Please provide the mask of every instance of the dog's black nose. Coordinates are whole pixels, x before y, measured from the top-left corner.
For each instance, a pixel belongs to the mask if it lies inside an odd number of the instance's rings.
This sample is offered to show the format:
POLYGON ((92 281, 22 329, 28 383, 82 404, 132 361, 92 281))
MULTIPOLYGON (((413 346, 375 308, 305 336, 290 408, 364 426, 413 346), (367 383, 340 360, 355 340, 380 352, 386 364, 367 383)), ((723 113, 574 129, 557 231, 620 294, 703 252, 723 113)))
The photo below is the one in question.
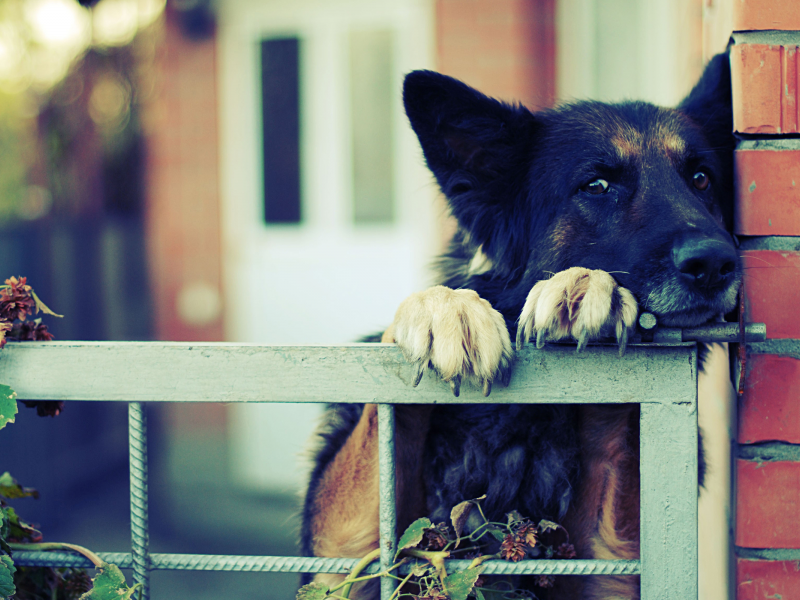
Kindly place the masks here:
POLYGON ((701 234, 686 235, 674 245, 672 253, 673 261, 682 278, 688 283, 702 289, 720 288, 730 283, 735 274, 737 262, 736 250, 731 242, 721 236, 709 236, 701 234))

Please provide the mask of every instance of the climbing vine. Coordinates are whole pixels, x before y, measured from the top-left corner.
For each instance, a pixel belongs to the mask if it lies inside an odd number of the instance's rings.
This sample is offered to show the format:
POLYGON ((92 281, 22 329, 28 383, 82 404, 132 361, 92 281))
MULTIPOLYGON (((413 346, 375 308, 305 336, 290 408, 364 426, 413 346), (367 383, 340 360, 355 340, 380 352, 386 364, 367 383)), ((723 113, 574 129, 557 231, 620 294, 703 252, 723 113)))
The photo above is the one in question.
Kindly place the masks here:
MULTIPOLYGON (((20 517, 11 503, 26 498, 39 498, 38 490, 21 486, 7 471, 0 475, 0 600, 131 600, 141 587, 141 583, 128 588, 123 575, 117 566, 105 562, 88 549, 73 544, 44 542, 42 533, 20 517), (14 551, 51 551, 76 552, 88 558, 98 570, 96 576, 91 579, 84 569, 35 567, 22 567, 14 564, 14 551)), ((60 317, 42 302, 24 277, 9 277, 0 288, 0 350, 10 341, 49 341, 54 338, 40 318, 32 318, 40 314, 60 317)), ((0 430, 14 422, 18 413, 16 394, 9 386, 0 382, 0 430)), ((63 409, 63 401, 23 401, 24 405, 36 409, 38 416, 57 416, 63 409)))

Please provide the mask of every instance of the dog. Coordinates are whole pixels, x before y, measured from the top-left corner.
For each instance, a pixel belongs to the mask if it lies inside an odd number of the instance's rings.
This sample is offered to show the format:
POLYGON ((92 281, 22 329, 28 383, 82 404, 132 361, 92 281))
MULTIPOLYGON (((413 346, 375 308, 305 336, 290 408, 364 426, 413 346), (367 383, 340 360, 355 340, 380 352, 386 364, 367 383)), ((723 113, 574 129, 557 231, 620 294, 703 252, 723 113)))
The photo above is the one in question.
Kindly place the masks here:
MULTIPOLYGON (((697 85, 675 110, 640 102, 578 102, 539 112, 494 100, 448 76, 420 70, 406 76, 403 93, 405 110, 431 170, 459 226, 439 264, 440 285, 412 295, 402 303, 380 341, 395 342, 417 370, 417 384, 426 369, 433 369, 458 395, 461 384, 476 385, 488 395, 493 385, 509 378, 515 345, 574 339, 580 352, 590 341, 612 336, 623 350, 642 310, 650 311, 664 326, 687 327, 715 320, 735 307, 742 272, 733 238, 733 138, 729 59, 726 53, 711 59, 697 85)), ((446 522, 453 505, 486 494, 482 507, 489 520, 502 520, 510 510, 564 524, 580 559, 636 559, 639 555, 638 405, 445 405, 396 406, 397 494, 400 531, 419 516, 446 522)), ((318 447, 305 502, 302 544, 305 556, 361 557, 378 547, 377 411, 375 405, 332 405, 317 435, 318 447)), ((638 577, 561 577, 553 590, 536 589, 538 598, 638 599, 638 577)), ((354 587, 350 597, 376 598, 377 586, 354 587)), ((319 582, 334 583, 343 576, 317 575, 319 582)))

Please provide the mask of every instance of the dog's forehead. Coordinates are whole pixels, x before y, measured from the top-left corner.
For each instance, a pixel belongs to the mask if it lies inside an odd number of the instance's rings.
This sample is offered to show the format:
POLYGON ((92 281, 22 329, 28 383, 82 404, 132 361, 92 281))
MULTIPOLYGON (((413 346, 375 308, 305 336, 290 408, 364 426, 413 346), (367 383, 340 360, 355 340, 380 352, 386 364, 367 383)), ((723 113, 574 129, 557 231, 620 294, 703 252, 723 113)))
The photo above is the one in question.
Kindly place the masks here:
POLYGON ((680 122, 676 115, 670 111, 664 110, 656 113, 654 119, 642 123, 633 120, 623 119, 612 121, 608 132, 610 141, 620 159, 627 161, 643 156, 649 151, 655 151, 666 155, 673 159, 681 159, 687 152, 688 142, 680 122))
POLYGON ((564 125, 570 129, 569 134, 587 150, 593 150, 621 162, 635 162, 652 152, 666 155, 674 161, 681 161, 694 145, 693 132, 686 119, 677 111, 644 103, 634 103, 608 104, 596 102, 588 102, 567 106, 562 113, 564 125))

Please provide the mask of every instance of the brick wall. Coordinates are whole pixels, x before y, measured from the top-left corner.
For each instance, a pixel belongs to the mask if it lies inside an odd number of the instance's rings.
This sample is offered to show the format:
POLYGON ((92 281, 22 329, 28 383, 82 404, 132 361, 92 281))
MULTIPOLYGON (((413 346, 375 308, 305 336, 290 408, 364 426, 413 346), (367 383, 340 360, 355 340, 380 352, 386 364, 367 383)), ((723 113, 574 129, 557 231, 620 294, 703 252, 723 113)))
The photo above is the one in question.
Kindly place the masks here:
POLYGON ((148 248, 153 294, 155 333, 157 339, 177 341, 222 341, 220 205, 218 152, 216 42, 213 37, 197 40, 188 38, 182 30, 177 11, 167 8, 163 36, 156 49, 155 91, 145 116, 145 128, 148 152, 147 165, 147 206, 146 217, 148 248))
POLYGON ((741 238, 747 320, 767 323, 768 341, 748 346, 744 392, 739 405, 736 469, 736 510, 735 527, 737 600, 785 599, 800 598, 800 403, 800 194, 800 106, 797 99, 800 79, 800 11, 795 0, 734 0, 733 11, 734 42, 731 54, 734 109, 734 126, 741 139, 735 155, 737 192, 736 233, 741 238))
POLYGON ((555 0, 436 0, 436 15, 437 70, 460 79, 487 94, 510 101, 518 101, 532 108, 549 108, 555 100, 555 0))
MULTIPOLYGON (((556 79, 555 75, 556 61, 555 0, 435 0, 436 70, 461 80, 488 95, 510 102, 519 102, 532 109, 550 108, 555 102, 556 79)), ((455 218, 443 217, 440 225, 442 249, 446 247, 456 228, 455 218)), ((437 213, 444 215, 449 214, 444 197, 439 195, 437 213)))

